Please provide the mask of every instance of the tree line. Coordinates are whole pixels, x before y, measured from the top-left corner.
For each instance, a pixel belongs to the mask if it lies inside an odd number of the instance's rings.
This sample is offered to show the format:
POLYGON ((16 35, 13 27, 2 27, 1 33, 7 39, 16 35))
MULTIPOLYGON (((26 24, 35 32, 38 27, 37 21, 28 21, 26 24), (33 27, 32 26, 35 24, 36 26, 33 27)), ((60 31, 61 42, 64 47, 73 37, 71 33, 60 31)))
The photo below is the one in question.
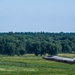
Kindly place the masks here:
POLYGON ((8 55, 12 56, 17 55, 32 54, 35 54, 36 56, 41 55, 41 56, 47 54, 51 55, 55 55, 59 53, 75 53, 75 33, 62 33, 64 32, 56 33, 51 33, 45 32, 47 33, 43 32, 33 32, 35 33, 31 32, 18 32, 12 33, 14 32, 9 32, 7 33, 0 33, 0 54, 4 55, 8 55))

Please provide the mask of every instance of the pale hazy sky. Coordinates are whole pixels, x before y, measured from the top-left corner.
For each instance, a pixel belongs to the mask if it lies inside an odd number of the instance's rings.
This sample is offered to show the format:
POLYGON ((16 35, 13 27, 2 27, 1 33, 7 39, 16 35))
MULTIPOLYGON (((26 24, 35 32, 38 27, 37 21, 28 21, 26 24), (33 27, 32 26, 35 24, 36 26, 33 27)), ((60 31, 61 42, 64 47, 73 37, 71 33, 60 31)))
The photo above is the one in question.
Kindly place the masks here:
POLYGON ((60 31, 65 32, 75 32, 75 0, 0 0, 0 32, 7 32, 11 31, 16 32, 38 32, 42 31, 47 32, 62 32, 60 31))

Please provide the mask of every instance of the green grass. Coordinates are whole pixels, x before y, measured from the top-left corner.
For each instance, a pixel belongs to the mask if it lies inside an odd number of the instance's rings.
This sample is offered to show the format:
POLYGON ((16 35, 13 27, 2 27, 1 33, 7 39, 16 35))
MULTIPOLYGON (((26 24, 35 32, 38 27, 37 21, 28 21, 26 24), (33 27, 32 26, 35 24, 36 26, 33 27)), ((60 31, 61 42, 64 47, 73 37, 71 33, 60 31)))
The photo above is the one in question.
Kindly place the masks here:
MULTIPOLYGON (((12 57, 6 56, 0 56, 0 75, 75 75, 75 65, 73 65, 62 63, 57 62, 49 61, 42 59, 42 57, 38 56, 39 57, 32 55, 26 55, 24 56, 16 56, 12 57)), ((67 56, 63 54, 62 54, 59 56, 72 57, 75 55, 71 55, 67 54, 67 56)))

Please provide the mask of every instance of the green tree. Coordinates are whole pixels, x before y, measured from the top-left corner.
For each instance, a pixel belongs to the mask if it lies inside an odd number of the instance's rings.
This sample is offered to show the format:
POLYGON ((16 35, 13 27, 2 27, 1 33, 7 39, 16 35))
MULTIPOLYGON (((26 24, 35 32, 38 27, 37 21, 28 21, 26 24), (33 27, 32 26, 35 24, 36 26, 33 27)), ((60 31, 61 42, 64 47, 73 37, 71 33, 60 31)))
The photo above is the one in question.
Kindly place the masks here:
POLYGON ((54 45, 56 44, 51 43, 49 44, 48 44, 47 48, 48 50, 48 54, 51 55, 57 55, 57 46, 54 45))
POLYGON ((45 41, 41 42, 41 48, 40 55, 45 55, 47 52, 47 43, 48 42, 45 41))
POLYGON ((73 52, 71 52, 75 54, 75 46, 73 46, 72 49, 73 52))
POLYGON ((40 48, 41 50, 40 46, 40 43, 36 42, 34 43, 33 44, 33 50, 35 51, 33 51, 36 56, 38 56, 40 53, 40 48))

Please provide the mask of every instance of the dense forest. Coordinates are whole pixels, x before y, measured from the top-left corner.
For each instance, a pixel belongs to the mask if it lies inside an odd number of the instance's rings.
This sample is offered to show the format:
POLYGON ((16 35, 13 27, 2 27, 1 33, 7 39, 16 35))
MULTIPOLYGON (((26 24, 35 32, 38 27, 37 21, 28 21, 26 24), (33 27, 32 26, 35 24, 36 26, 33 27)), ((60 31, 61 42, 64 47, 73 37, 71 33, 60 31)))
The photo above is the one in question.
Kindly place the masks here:
POLYGON ((36 33, 30 32, 18 32, 12 33, 14 32, 9 32, 7 33, 0 33, 0 54, 3 55, 8 55, 12 56, 17 55, 32 54, 33 54, 37 55, 35 56, 48 54, 51 55, 55 55, 59 53, 75 53, 75 33, 62 33, 64 32, 56 33, 40 32, 34 32, 36 33))

